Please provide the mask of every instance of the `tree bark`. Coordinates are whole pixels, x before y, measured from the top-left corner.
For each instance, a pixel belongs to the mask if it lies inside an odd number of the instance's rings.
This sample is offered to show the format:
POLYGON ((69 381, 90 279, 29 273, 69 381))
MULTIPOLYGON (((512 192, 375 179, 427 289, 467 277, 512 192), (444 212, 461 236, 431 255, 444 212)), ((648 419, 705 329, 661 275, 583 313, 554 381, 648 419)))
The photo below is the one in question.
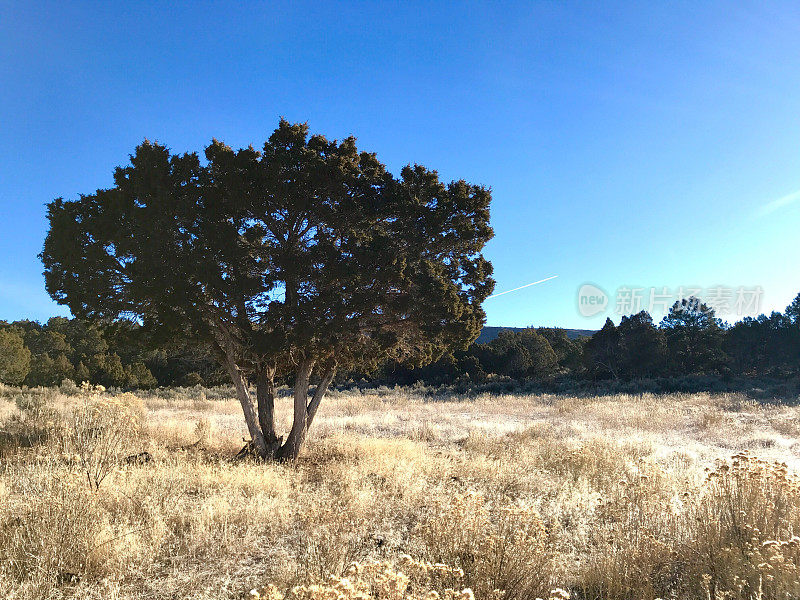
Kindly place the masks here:
POLYGON ((283 460, 293 460, 298 457, 300 448, 305 438, 307 427, 307 415, 308 391, 310 378, 314 365, 314 360, 306 359, 298 366, 294 387, 294 408, 293 425, 285 443, 278 452, 277 457, 283 460))
POLYGON ((316 389, 307 410, 307 417, 306 430, 310 429, 312 423, 318 408, 335 374, 336 368, 334 366, 327 369, 324 373, 321 380, 316 389))
POLYGON ((274 369, 267 367, 260 367, 256 377, 258 420, 265 443, 265 457, 269 458, 275 456, 282 443, 282 439, 277 436, 275 425, 275 398, 274 369))
POLYGON ((225 365, 234 384, 238 398, 242 407, 246 423, 255 451, 262 456, 266 456, 266 446, 264 438, 256 418, 256 414, 253 401, 249 391, 246 379, 231 355, 225 352, 225 365))

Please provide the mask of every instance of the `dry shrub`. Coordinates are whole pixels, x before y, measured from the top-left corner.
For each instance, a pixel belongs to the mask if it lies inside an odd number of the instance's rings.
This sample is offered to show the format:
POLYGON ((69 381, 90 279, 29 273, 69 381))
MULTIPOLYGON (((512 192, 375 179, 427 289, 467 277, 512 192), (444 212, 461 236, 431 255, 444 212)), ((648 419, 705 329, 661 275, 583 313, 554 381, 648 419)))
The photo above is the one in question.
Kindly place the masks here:
POLYGON ((6 576, 17 581, 31 580, 48 587, 92 574, 102 574, 102 566, 109 548, 104 548, 105 542, 110 538, 108 521, 89 491, 75 482, 67 472, 51 471, 45 474, 35 474, 26 469, 18 474, 26 480, 19 480, 25 489, 19 490, 16 501, 7 503, 0 519, 0 563, 6 576))
POLYGON ((788 474, 786 465, 759 460, 744 452, 734 456, 731 461, 721 461, 700 485, 683 493, 680 498, 669 498, 670 489, 665 475, 653 470, 631 481, 620 481, 615 496, 601 502, 595 513, 596 530, 590 541, 592 550, 575 578, 582 596, 589 598, 655 599, 663 597, 758 600, 800 597, 800 538, 795 535, 800 529, 800 480, 788 474))
POLYGON ((663 597, 682 598, 686 596, 677 593, 683 583, 672 552, 669 546, 646 534, 641 534, 630 539, 609 539, 602 550, 586 559, 577 583, 582 598, 591 598, 644 600, 652 600, 663 597))
POLYGON ((66 430, 66 439, 68 450, 75 453, 79 458, 82 469, 91 488, 97 490, 103 481, 130 451, 133 443, 139 435, 140 421, 136 412, 129 405, 118 399, 86 396, 72 411, 66 430))
POLYGON ((577 578, 582 597, 651 600, 662 597, 685 597, 685 565, 675 549, 676 535, 682 528, 678 507, 674 505, 667 476, 659 470, 640 464, 638 469, 606 489, 606 495, 598 500, 592 519, 593 526, 588 537, 588 555, 583 559, 577 578))
POLYGON ((0 446, 11 450, 21 447, 30 447, 46 444, 60 437, 61 431, 62 418, 60 413, 52 405, 44 394, 23 393, 15 397, 15 403, 18 413, 11 416, 5 424, 4 430, 0 436, 0 446))
POLYGON ((700 413, 697 420, 697 426, 700 431, 704 431, 715 430, 725 424, 727 419, 724 413, 720 410, 714 407, 708 407, 703 410, 700 413))
MULTIPOLYGON (((251 590, 250 597, 254 600, 438 600, 474 600, 475 596, 470 588, 459 590, 441 584, 443 580, 461 580, 464 575, 462 570, 445 565, 413 560, 410 556, 405 555, 401 559, 399 568, 386 561, 381 562, 375 561, 363 563, 354 562, 349 565, 343 577, 330 577, 326 583, 296 586, 284 594, 275 586, 271 584, 259 589, 251 590)), ((500 597, 500 593, 487 597, 487 600, 500 597)))
POLYGON ((213 428, 210 420, 206 418, 201 418, 196 423, 194 433, 197 439, 196 444, 201 447, 208 447, 211 441, 213 434, 213 428))
POLYGON ((429 443, 437 441, 439 437, 436 429, 429 421, 425 421, 417 426, 412 428, 409 433, 409 437, 411 440, 429 443))
POLYGON ((584 480, 597 489, 602 491, 616 487, 618 481, 625 479, 631 473, 633 460, 638 454, 637 449, 604 439, 594 438, 577 445, 566 443, 564 439, 543 438, 533 450, 537 466, 565 481, 575 483, 584 480))
POLYGON ((688 558, 697 569, 696 575, 711 598, 787 598, 800 596, 800 538, 796 535, 800 530, 800 480, 788 473, 786 464, 761 461, 743 451, 710 471, 705 486, 690 501, 690 509, 687 513, 689 534, 687 545, 688 558))
MULTIPOLYGON (((249 596, 250 600, 476 600, 501 600, 509 596, 501 590, 493 590, 484 596, 476 595, 471 588, 460 587, 465 575, 462 569, 449 566, 445 564, 415 560, 408 555, 403 555, 397 566, 388 561, 353 562, 342 577, 331 576, 325 583, 296 586, 283 593, 274 583, 251 590, 249 596), (446 582, 455 582, 456 587, 447 587, 452 584, 446 582)), ((565 589, 554 588, 545 596, 550 600, 569 600, 571 596, 565 589)))
POLYGON ((564 481, 575 482, 585 480, 598 489, 613 488, 619 480, 630 473, 633 460, 643 454, 636 444, 624 444, 601 438, 593 438, 577 444, 559 434, 552 425, 537 423, 525 429, 499 436, 481 432, 470 431, 468 437, 461 442, 464 451, 481 454, 514 464, 519 467, 532 465, 564 481))
POLYGON ((537 512, 530 507, 511 505, 492 505, 476 492, 439 500, 416 533, 421 544, 420 555, 434 562, 451 565, 464 571, 464 583, 476 591, 480 598, 488 597, 496 590, 504 590, 506 600, 533 598, 546 592, 551 583, 553 552, 548 534, 537 512))
POLYGON ((295 527, 297 554, 296 558, 298 571, 295 575, 296 580, 307 582, 323 580, 331 575, 338 575, 344 572, 347 565, 361 558, 371 549, 370 536, 366 526, 365 515, 354 507, 328 497, 321 497, 306 507, 297 516, 295 527))

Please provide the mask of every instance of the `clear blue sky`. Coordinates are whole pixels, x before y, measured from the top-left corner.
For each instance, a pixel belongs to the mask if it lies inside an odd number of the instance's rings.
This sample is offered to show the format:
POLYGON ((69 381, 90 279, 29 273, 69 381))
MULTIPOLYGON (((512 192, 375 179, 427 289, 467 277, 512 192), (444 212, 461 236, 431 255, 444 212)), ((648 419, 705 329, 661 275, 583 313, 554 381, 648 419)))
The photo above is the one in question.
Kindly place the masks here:
POLYGON ((112 172, 144 137, 157 140, 177 151, 200 150, 214 136, 234 146, 261 145, 282 115, 335 139, 354 133, 363 149, 374 151, 396 172, 409 161, 437 169, 445 179, 462 178, 493 187, 492 222, 497 235, 486 251, 495 266, 498 293, 556 274, 558 278, 485 302, 490 325, 598 327, 606 317, 583 318, 577 311, 576 293, 588 281, 612 294, 620 287, 762 286, 762 310, 783 309, 800 290, 800 12, 798 4, 663 2, 645 4, 568 2, 459 4, 395 3, 180 3, 51 2, 0 2, 0 319, 43 318, 67 312, 47 298, 37 256, 45 234, 44 204, 55 197, 72 198, 110 185, 112 172))

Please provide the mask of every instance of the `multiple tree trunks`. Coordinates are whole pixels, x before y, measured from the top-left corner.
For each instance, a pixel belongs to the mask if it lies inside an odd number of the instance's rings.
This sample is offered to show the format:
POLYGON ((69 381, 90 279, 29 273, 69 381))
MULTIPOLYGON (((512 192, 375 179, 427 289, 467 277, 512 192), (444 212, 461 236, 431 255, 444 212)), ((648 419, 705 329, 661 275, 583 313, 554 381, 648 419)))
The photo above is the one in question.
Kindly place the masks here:
POLYGON ((216 349, 230 376, 237 393, 251 440, 242 452, 247 455, 254 455, 264 459, 293 460, 297 458, 307 433, 322 400, 335 375, 335 362, 329 362, 321 372, 320 379, 309 402, 309 391, 312 375, 319 362, 310 358, 303 358, 296 367, 293 398, 293 425, 285 441, 282 436, 278 436, 275 423, 276 367, 267 363, 257 363, 245 371, 238 362, 237 342, 233 327, 208 310, 206 315, 214 335, 216 349), (250 391, 248 374, 255 379, 256 394, 255 403, 250 391))
POLYGON ((259 369, 256 376, 256 402, 255 407, 249 388, 247 378, 232 359, 228 359, 227 365, 240 402, 251 439, 249 446, 254 454, 264 459, 292 460, 296 459, 321 402, 335 375, 335 367, 329 367, 323 371, 319 381, 309 402, 309 390, 315 363, 311 360, 305 360, 297 367, 293 398, 293 425, 285 441, 277 435, 275 423, 275 405, 276 389, 273 369, 265 368, 259 369))

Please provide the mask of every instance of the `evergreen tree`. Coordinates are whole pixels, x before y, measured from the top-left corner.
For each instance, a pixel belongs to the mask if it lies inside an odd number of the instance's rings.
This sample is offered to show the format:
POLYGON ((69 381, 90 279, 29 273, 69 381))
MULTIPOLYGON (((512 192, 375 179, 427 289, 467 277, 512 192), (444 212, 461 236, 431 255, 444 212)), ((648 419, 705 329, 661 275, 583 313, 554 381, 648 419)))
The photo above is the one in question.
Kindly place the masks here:
POLYGON ((624 376, 629 378, 652 377, 661 375, 665 367, 666 357, 666 340, 663 332, 656 328, 649 313, 644 311, 630 316, 623 316, 617 330, 620 337, 620 371, 624 376))
POLYGON ((603 379, 611 377, 615 379, 619 378, 622 362, 621 335, 611 319, 607 318, 603 328, 592 336, 584 347, 584 360, 587 370, 592 378, 603 379))
POLYGON ((146 142, 136 148, 129 165, 115 170, 113 187, 70 201, 56 199, 48 205, 49 230, 42 255, 48 292, 80 318, 108 322, 135 318, 158 340, 178 335, 211 345, 235 385, 254 448, 261 455, 295 458, 337 368, 371 367, 391 359, 419 366, 434 361, 456 348, 463 350, 478 336, 485 317, 480 304, 492 291, 491 266, 480 252, 493 233, 489 225, 490 190, 461 181, 443 184, 436 173, 418 165, 405 167, 396 178, 372 154, 358 151, 353 137, 337 142, 309 135, 307 125, 282 122, 259 152, 251 148, 235 151, 216 140, 206 148, 204 165, 196 154, 172 155, 166 147, 146 142), (275 429, 274 406, 276 383, 290 380, 294 389, 293 427, 283 444, 275 429), (249 396, 248 379, 256 381, 256 402, 249 396), (318 383, 309 399, 313 377, 318 383))
POLYGON ((694 373, 716 373, 721 371, 727 362, 723 349, 723 339, 724 333, 721 321, 716 318, 714 310, 701 302, 698 298, 692 297, 675 302, 661 322, 660 327, 665 333, 668 352, 668 363, 672 373, 680 375, 694 373))
POLYGON ((30 366, 30 351, 25 347, 23 338, 18 331, 8 327, 4 327, 0 329, 0 383, 16 386, 21 385, 28 373, 30 366))
POLYGON ((550 346, 555 353, 557 361, 559 366, 568 371, 576 371, 580 368, 583 348, 580 342, 569 338, 566 331, 560 328, 549 328, 539 327, 536 331, 547 340, 550 346))

